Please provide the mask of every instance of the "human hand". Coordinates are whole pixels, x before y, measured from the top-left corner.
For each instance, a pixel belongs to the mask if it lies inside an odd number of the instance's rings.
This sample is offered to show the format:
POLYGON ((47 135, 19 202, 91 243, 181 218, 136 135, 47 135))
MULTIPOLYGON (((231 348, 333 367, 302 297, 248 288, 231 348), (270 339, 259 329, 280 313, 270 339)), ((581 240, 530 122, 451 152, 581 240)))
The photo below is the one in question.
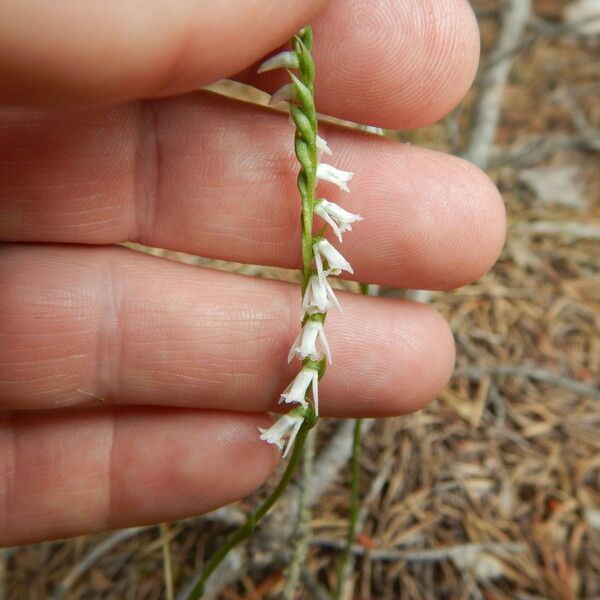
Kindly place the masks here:
MULTIPOLYGON (((236 72, 239 79, 273 91, 281 81, 274 75, 256 76, 252 66, 307 22, 314 23, 318 107, 323 113, 389 128, 418 127, 442 117, 461 99, 475 75, 479 37, 468 3, 462 0, 288 0, 283 10, 281 0, 180 1, 43 3, 35 0, 3 0, 0 11, 0 114, 0 315, 0 546, 132 525, 178 519, 211 510, 251 492, 268 477, 278 460, 277 450, 258 439, 257 427, 267 425, 280 393, 294 373, 285 360, 298 328, 299 287, 188 266, 109 245, 129 241, 233 261, 290 267, 299 267, 299 211, 290 128, 286 115, 203 92, 180 94, 236 72)), ((365 217, 343 249, 359 281, 409 288, 448 289, 476 280, 494 263, 504 240, 504 210, 498 193, 484 174, 460 159, 344 129, 322 126, 340 168, 355 172, 351 195, 342 197, 344 207, 365 217)), ((445 386, 455 359, 450 328, 431 307, 402 301, 341 294, 345 313, 328 316, 328 337, 336 358, 321 385, 321 414, 342 417, 398 415, 421 408, 445 386)))

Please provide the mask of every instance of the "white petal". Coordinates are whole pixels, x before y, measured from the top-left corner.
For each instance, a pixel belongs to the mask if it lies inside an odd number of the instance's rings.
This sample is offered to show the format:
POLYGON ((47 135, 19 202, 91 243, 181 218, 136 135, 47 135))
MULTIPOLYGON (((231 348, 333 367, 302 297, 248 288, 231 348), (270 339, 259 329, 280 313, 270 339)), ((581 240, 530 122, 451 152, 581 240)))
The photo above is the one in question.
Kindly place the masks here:
POLYGON ((312 290, 313 306, 320 312, 326 312, 329 307, 327 296, 326 280, 321 280, 318 275, 316 276, 312 275, 310 282, 312 290))
POLYGON ((337 275, 343 270, 353 274, 353 270, 350 264, 334 246, 327 240, 321 240, 312 246, 315 256, 319 255, 327 261, 329 267, 326 273, 331 273, 337 275))
POLYGON ((353 173, 351 172, 343 171, 325 163, 319 163, 317 169, 317 178, 330 182, 336 185, 344 191, 348 192, 350 191, 347 184, 353 177, 353 173))
POLYGON ((315 262, 317 269, 317 274, 320 281, 323 286, 323 282, 325 275, 323 263, 320 251, 319 253, 317 244, 313 244, 313 251, 315 262))
POLYGON ((323 326, 321 327, 318 334, 319 339, 325 355, 330 366, 332 363, 332 359, 330 349, 325 333, 323 326))
POLYGON ((261 64, 257 71, 259 74, 262 73, 280 68, 286 68, 295 69, 299 66, 297 54, 292 51, 284 51, 269 58, 261 64))
POLYGON ((314 370, 314 374, 312 380, 312 386, 313 400, 315 409, 315 413, 318 417, 319 412, 319 408, 318 385, 318 372, 314 370))
POLYGON ((284 391, 281 395, 280 402, 289 403, 297 403, 306 408, 308 406, 305 398, 307 390, 312 380, 313 369, 303 368, 302 369, 284 391))
POLYGON ((325 139, 317 135, 316 138, 316 143, 318 152, 329 155, 332 155, 332 152, 325 139))
POLYGON ((325 212, 341 224, 353 223, 364 219, 360 216, 352 213, 344 209, 337 204, 324 199, 319 202, 318 206, 325 212))
POLYGON ((319 330, 322 329, 322 324, 311 321, 307 321, 303 328, 301 345, 297 349, 302 359, 309 357, 317 360, 318 354, 316 347, 316 341, 319 334, 319 330))
POLYGON ((336 222, 332 218, 328 213, 328 212, 321 207, 321 202, 315 206, 315 213, 317 214, 327 222, 333 230, 337 237, 340 242, 342 242, 342 231, 336 222))
POLYGON ((289 352, 288 357, 288 362, 289 364, 292 360, 297 350, 297 348, 301 342, 302 336, 302 330, 297 336, 294 341, 289 352))
POLYGON ((268 103, 271 106, 281 102, 291 102, 297 99, 294 89, 294 86, 291 84, 285 84, 273 93, 268 103))
POLYGON ((293 446, 298 433, 303 423, 303 419, 299 417, 296 417, 296 421, 294 425, 286 446, 285 450, 281 458, 286 458, 286 457, 293 446))
POLYGON ((328 300, 336 306, 340 312, 343 312, 340 304, 332 288, 327 279, 326 277, 324 282, 328 299, 328 300))
POLYGON ((333 294, 325 276, 321 280, 317 274, 311 276, 310 280, 304 295, 302 303, 302 312, 301 321, 306 314, 311 314, 324 313, 331 308, 332 303, 330 299, 331 297, 336 304, 337 300, 333 294))

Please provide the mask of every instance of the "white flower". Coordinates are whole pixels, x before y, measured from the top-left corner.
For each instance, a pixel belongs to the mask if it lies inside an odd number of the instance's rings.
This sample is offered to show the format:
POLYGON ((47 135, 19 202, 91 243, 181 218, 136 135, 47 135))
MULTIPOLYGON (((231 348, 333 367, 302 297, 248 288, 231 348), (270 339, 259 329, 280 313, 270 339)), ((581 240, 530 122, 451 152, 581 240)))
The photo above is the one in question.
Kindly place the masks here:
POLYGON ((260 65, 257 71, 259 74, 262 73, 280 68, 298 69, 299 65, 298 57, 294 51, 283 51, 269 58, 260 65))
POLYGON ((301 319, 307 314, 325 313, 334 305, 341 311, 341 307, 330 285, 325 277, 321 277, 317 274, 311 276, 302 301, 302 312, 301 319))
POLYGON ((280 402, 287 403, 298 403, 304 408, 308 407, 305 397, 308 389, 312 384, 312 392, 316 415, 318 412, 318 371, 304 366, 301 371, 296 376, 281 395, 280 402))
POLYGON ((353 269, 346 259, 339 252, 328 240, 323 239, 312 245, 318 274, 320 279, 326 281, 326 277, 331 274, 338 276, 343 270, 353 274, 353 269), (324 271, 323 260, 327 261, 328 268, 324 271))
POLYGON ((341 170, 331 165, 324 163, 319 163, 317 167, 317 172, 316 174, 317 178, 330 182, 336 185, 344 191, 348 192, 350 191, 347 184, 353 177, 353 173, 341 170))
POLYGON ((352 231, 351 223, 363 220, 361 216, 349 212, 337 205, 322 198, 315 206, 315 213, 322 217, 333 229, 340 242, 342 242, 342 234, 346 231, 352 231))
POLYGON ((284 85, 274 92, 271 97, 268 104, 271 106, 281 102, 291 102, 297 100, 297 98, 293 84, 287 84, 284 85))
POLYGON ((316 141, 317 149, 320 154, 324 154, 331 155, 332 153, 331 149, 329 148, 328 144, 325 139, 317 135, 316 137, 316 141))
POLYGON ((322 354, 317 350, 316 343, 318 339, 329 364, 332 363, 330 349, 325 334, 323 324, 317 321, 307 320, 303 326, 301 331, 295 340, 288 355, 288 362, 292 361, 294 354, 298 354, 301 359, 310 358, 313 360, 319 360, 322 354))
POLYGON ((281 417, 268 429, 258 428, 261 434, 260 439, 269 443, 277 445, 282 450, 284 445, 283 438, 290 431, 291 431, 283 456, 285 458, 293 446, 297 434, 301 427, 304 420, 302 416, 291 410, 290 413, 281 417))

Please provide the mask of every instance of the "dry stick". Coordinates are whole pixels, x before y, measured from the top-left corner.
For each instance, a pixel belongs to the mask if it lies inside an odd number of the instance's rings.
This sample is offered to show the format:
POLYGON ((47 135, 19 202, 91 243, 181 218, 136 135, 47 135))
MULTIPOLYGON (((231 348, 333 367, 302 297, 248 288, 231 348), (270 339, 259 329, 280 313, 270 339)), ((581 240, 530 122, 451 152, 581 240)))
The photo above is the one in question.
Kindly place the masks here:
MULTIPOLYGON (((462 544, 439 549, 419 550, 396 550, 392 549, 372 550, 356 545, 352 547, 352 551, 355 556, 368 556, 370 560, 381 561, 431 562, 438 562, 443 560, 462 557, 468 553, 491 553, 500 552, 517 554, 527 551, 527 545, 516 543, 483 543, 481 544, 462 544)), ((340 550, 346 545, 343 540, 323 538, 314 538, 310 544, 340 550)))
POLYGON ((471 131, 469 145, 463 153, 463 157, 483 168, 488 166, 492 147, 500 117, 501 108, 504 89, 514 60, 514 55, 509 52, 515 47, 521 38, 531 14, 531 0, 509 0, 502 14, 502 27, 497 44, 489 59, 490 67, 481 75, 480 84, 481 91, 476 104, 474 122, 471 131), (498 60, 499 55, 504 58, 498 60))
POLYGON ((490 155, 489 167, 496 167, 508 164, 526 164, 530 165, 538 163, 557 150, 580 149, 595 152, 600 151, 600 131, 591 129, 589 131, 575 134, 560 133, 549 135, 535 135, 506 149, 493 149, 490 155))
POLYGON ((284 595, 284 600, 293 600, 297 589, 310 541, 310 531, 311 509, 308 500, 314 474, 314 467, 316 447, 316 430, 314 429, 309 432, 304 450, 302 475, 299 486, 298 510, 296 523, 293 536, 294 537, 291 563, 287 571, 284 595))
POLYGON ((8 554, 6 549, 0 549, 0 600, 5 600, 6 596, 6 586, 7 570, 8 554))
MULTIPOLYGON (((369 506, 379 494, 388 480, 392 470, 393 462, 388 460, 381 468, 372 483, 369 491, 362 502, 362 507, 357 520, 356 531, 361 531, 369 514, 369 506)), ((352 593, 354 580, 348 576, 343 588, 342 598, 352 598, 352 593)), ((356 555, 351 551, 346 569, 346 573, 352 573, 354 569, 356 555)))
POLYGON ((166 600, 174 600, 174 592, 172 570, 172 565, 170 549, 169 531, 169 527, 167 523, 161 523, 159 527, 160 533, 160 538, 162 550, 163 568, 164 583, 166 600))
POLYGON ((116 532, 95 546, 69 571, 56 588, 53 594, 54 600, 60 600, 66 596, 77 579, 84 573, 98 560, 104 555, 111 551, 114 547, 142 533, 154 528, 154 526, 124 529, 116 532))
POLYGON ((558 386, 582 395, 598 400, 600 400, 600 389, 568 377, 560 375, 551 371, 525 365, 503 364, 505 365, 494 365, 486 367, 469 367, 457 369, 453 376, 466 376, 473 379, 478 379, 487 375, 500 375, 526 378, 543 382, 554 386, 558 386))
POLYGON ((577 222, 564 222, 538 221, 518 224, 515 228, 519 233, 524 233, 536 235, 551 235, 568 236, 583 240, 600 240, 600 225, 596 225, 577 222))
POLYGON ((356 419, 354 423, 351 468, 351 489, 350 512, 348 520, 348 526, 345 549, 341 556, 336 575, 336 586, 334 596, 335 600, 341 600, 350 571, 350 563, 351 549, 355 541, 358 526, 358 522, 360 507, 360 462, 361 440, 362 419, 356 419))

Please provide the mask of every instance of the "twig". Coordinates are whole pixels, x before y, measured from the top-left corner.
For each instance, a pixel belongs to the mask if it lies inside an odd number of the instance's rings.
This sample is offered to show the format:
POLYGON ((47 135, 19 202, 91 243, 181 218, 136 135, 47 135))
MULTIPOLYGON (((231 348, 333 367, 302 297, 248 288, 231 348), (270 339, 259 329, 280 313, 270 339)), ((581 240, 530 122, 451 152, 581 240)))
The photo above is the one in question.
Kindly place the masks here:
MULTIPOLYGON (((350 420, 342 422, 338 430, 331 439, 327 446, 320 452, 316 462, 315 474, 309 497, 310 504, 313 505, 317 502, 334 480, 340 469, 346 465, 350 459, 352 451, 354 428, 354 422, 350 420)), ((363 435, 366 435, 376 421, 372 419, 364 419, 362 427, 363 435)))
POLYGON ((588 17, 567 23, 555 23, 532 14, 527 24, 533 31, 527 35, 523 36, 511 47, 507 48, 504 52, 489 58, 486 64, 486 68, 509 57, 514 56, 532 44, 541 37, 550 38, 555 38, 560 36, 569 34, 580 35, 585 27, 598 20, 600 17, 588 17))
POLYGON ((313 481, 316 446, 316 427, 308 435, 304 453, 302 475, 299 486, 298 513, 293 538, 292 558, 287 572, 284 593, 284 600, 293 600, 299 583, 302 567, 305 561, 310 539, 311 508, 308 502, 310 489, 313 481))
POLYGON ((516 226, 516 230, 521 233, 551 235, 563 235, 585 240, 600 240, 600 225, 596 225, 577 222, 564 222, 538 221, 532 222, 522 223, 516 226))
POLYGON ((578 149, 595 152, 600 151, 600 131, 594 129, 573 135, 561 133, 550 135, 536 135, 507 149, 494 148, 490 155, 489 167, 496 167, 508 164, 525 164, 529 165, 538 163, 554 152, 561 150, 578 149))
POLYGON ((349 573, 351 550, 355 540, 358 523, 360 507, 360 459, 362 419, 356 419, 354 424, 353 435, 351 470, 352 475, 351 482, 351 495, 350 510, 348 528, 346 539, 346 547, 342 555, 338 566, 336 578, 336 587, 334 595, 335 600, 340 600, 342 596, 349 573))
POLYGON ((330 600, 330 597, 328 593, 318 581, 314 577, 311 572, 307 569, 303 568, 301 572, 302 578, 307 589, 312 595, 315 600, 330 600))
POLYGON ((142 527, 125 529, 117 531, 95 546, 69 571, 56 588, 53 594, 54 600, 60 600, 66 596, 76 580, 80 577, 98 560, 104 555, 111 551, 114 547, 142 533, 154 528, 154 526, 142 527))
MULTIPOLYGON (((515 554, 524 552, 528 549, 524 544, 512 543, 485 543, 481 544, 462 544, 439 549, 423 550, 397 550, 391 549, 371 550, 355 544, 352 548, 352 553, 356 556, 368 556, 369 559, 377 561, 435 562, 463 556, 467 553, 474 553, 479 552, 484 553, 511 553, 515 554)), ((346 543, 342 540, 323 538, 314 538, 311 543, 312 544, 337 550, 342 550, 346 543)))
POLYGON ((161 523, 159 528, 160 530, 160 538, 162 550, 164 583, 165 589, 165 596, 167 600, 174 600, 174 593, 171 556, 170 549, 169 528, 167 523, 161 523))
POLYGON ((464 158, 473 162, 483 168, 487 168, 500 117, 503 93, 513 62, 513 54, 504 55, 517 45, 525 29, 531 14, 531 0, 509 0, 502 14, 502 26, 497 45, 489 58, 489 66, 480 79, 481 91, 475 107, 475 115, 469 144, 463 154, 464 158))
POLYGON ((8 553, 5 549, 0 548, 0 600, 5 600, 6 596, 6 587, 7 571, 8 553))
POLYGON ((507 364, 503 365, 496 365, 485 367, 472 367, 460 368, 455 371, 454 376, 464 376, 475 379, 478 379, 486 375, 509 376, 526 378, 543 382, 551 385, 558 386, 582 395, 598 400, 600 400, 600 389, 568 377, 546 370, 525 365, 518 365, 507 364))

